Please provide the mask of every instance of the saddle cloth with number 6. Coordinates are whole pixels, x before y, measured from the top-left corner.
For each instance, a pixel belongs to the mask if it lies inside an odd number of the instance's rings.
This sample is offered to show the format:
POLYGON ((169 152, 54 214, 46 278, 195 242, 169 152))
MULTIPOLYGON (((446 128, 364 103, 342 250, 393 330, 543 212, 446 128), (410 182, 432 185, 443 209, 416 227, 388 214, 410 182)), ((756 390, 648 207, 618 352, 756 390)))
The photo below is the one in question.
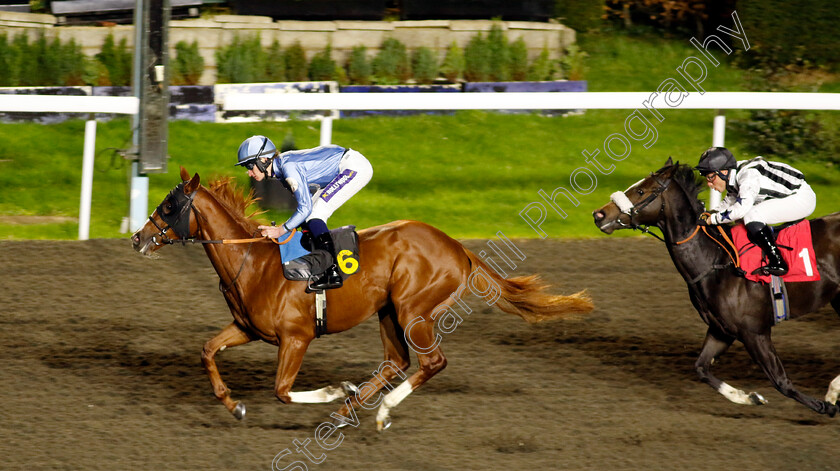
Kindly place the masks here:
MULTIPOLYGON (((279 246, 283 265, 284 275, 286 279, 294 281, 307 281, 313 276, 320 276, 332 263, 331 257, 324 250, 313 250, 312 241, 308 234, 304 235, 302 231, 297 231, 289 242, 279 246)), ((330 231, 336 250, 338 270, 344 281, 359 269, 358 235, 355 231, 355 226, 344 226, 330 231)))
MULTIPOLYGON (((815 254, 813 248, 810 225, 809 220, 803 220, 796 224, 785 228, 776 235, 776 242, 783 258, 789 266, 789 272, 781 278, 786 282, 803 282, 821 280, 817 267, 815 254)), ((746 272, 745 276, 748 280, 766 283, 770 283, 770 276, 753 274, 753 271, 764 265, 762 251, 748 240, 746 229, 742 223, 732 227, 732 239, 739 252, 741 267, 746 272)))

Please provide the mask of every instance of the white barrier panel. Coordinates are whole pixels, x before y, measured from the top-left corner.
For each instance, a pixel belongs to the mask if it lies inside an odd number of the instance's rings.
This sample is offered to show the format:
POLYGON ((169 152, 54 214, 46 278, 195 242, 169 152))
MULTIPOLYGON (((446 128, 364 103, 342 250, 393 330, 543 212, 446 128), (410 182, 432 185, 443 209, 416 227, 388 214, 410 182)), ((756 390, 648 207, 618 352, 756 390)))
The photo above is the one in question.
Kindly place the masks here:
POLYGON ((0 95, 0 112, 53 112, 76 113, 94 113, 137 114, 139 107, 139 100, 135 97, 107 97, 40 95, 0 95))
MULTIPOLYGON (((713 129, 713 134, 712 147, 724 147, 725 137, 725 123, 726 119, 723 114, 719 114, 714 118, 713 129)), ((710 189, 709 194, 709 205, 708 209, 715 209, 720 203, 723 195, 718 191, 714 189, 710 189)))
POLYGON ((91 210, 92 190, 95 150, 95 139, 97 122, 94 120, 87 120, 85 127, 85 137, 83 155, 83 160, 82 183, 80 201, 78 240, 88 240, 91 210))
MULTIPOLYGON (((101 97, 79 96, 43 95, 0 95, 0 112, 40 112, 87 113, 106 113, 134 115, 138 113, 139 107, 139 99, 135 97, 101 97)), ((87 240, 89 236, 93 174, 96 128, 96 120, 90 120, 86 122, 83 155, 83 166, 81 188, 79 220, 79 240, 87 240)))
POLYGON ((395 93, 281 94, 229 94, 224 101, 224 109, 232 111, 253 110, 449 110, 472 109, 476 110, 555 109, 639 109, 650 106, 660 109, 786 109, 809 110, 840 110, 840 94, 822 93, 724 92, 689 93, 685 96, 676 91, 668 95, 671 105, 665 103, 666 93, 634 92, 543 92, 479 93, 395 93))

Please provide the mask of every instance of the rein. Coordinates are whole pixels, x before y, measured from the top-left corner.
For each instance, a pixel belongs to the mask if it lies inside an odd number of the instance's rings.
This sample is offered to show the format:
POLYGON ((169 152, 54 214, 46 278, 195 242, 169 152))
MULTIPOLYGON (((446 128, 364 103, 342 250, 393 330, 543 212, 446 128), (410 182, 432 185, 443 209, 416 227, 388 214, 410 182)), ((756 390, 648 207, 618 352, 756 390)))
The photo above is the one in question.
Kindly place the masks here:
POLYGON ((695 229, 690 236, 680 241, 675 242, 675 245, 681 245, 692 240, 702 227, 703 232, 711 239, 714 241, 725 251, 736 268, 740 268, 740 256, 736 246, 726 233, 721 226, 717 225, 716 227, 726 243, 726 245, 711 235, 708 231, 708 226, 703 226, 697 225, 695 229))
POLYGON ((206 219, 194 206, 193 201, 195 197, 195 191, 189 195, 177 192, 183 188, 183 183, 175 187, 171 193, 181 204, 180 210, 174 218, 170 215, 165 215, 163 209, 163 203, 157 207, 157 213, 166 226, 161 227, 150 214, 149 219, 159 232, 160 242, 153 238, 153 244, 158 245, 166 244, 171 245, 178 243, 185 245, 189 243, 194 244, 238 244, 260 242, 272 242, 278 245, 283 245, 291 241, 297 229, 293 229, 283 241, 271 238, 259 237, 240 239, 229 239, 205 240, 189 237, 189 215, 192 210, 206 220, 206 219), (165 234, 171 228, 179 238, 174 240, 170 238, 165 234))
POLYGON ((240 244, 258 242, 272 242, 278 245, 284 245, 290 241, 297 229, 293 229, 285 239, 281 241, 279 239, 260 237, 241 239, 229 239, 207 240, 190 238, 188 239, 167 239, 160 241, 167 244, 180 244, 185 245, 189 243, 192 244, 240 244))

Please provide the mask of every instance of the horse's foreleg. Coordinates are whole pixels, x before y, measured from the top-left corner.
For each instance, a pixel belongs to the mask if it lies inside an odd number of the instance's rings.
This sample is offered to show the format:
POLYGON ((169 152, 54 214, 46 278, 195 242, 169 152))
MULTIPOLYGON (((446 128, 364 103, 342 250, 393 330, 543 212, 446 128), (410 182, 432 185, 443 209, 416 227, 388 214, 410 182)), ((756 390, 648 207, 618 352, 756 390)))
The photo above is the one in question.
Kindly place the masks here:
POLYGON ((225 385, 221 378, 216 365, 215 358, 216 353, 227 348, 247 343, 253 340, 250 336, 235 323, 231 323, 218 334, 205 344, 201 354, 202 362, 213 386, 214 395, 219 399, 236 418, 241 420, 245 414, 245 409, 244 405, 237 401, 233 401, 230 397, 230 391, 225 385))
MULTIPOLYGON (((315 390, 298 392, 290 391, 287 393, 292 403, 328 403, 340 398, 346 397, 346 392, 341 388, 330 386, 329 386, 315 390)), ((281 401, 286 402, 282 398, 278 395, 281 401)))
POLYGON ((816 399, 801 393, 795 388, 785 372, 782 364, 775 350, 768 331, 768 334, 748 335, 743 336, 742 341, 753 360, 760 366, 778 391, 787 397, 791 398, 805 405, 818 413, 825 414, 833 417, 838 412, 838 407, 834 404, 816 399))
POLYGON ((722 381, 711 373, 711 365, 714 359, 720 356, 730 347, 734 340, 734 338, 724 335, 709 328, 706 335, 701 352, 695 364, 695 370, 702 381, 710 386, 733 403, 749 405, 758 405, 765 404, 766 400, 759 394, 755 392, 747 393, 739 389, 737 389, 722 381))
POLYGON ((282 403, 300 402, 304 403, 321 402, 328 402, 342 396, 335 396, 336 392, 325 388, 321 390, 296 393, 290 392, 300 368, 305 353, 313 337, 295 336, 281 337, 281 343, 278 353, 278 369, 275 381, 275 395, 282 403))

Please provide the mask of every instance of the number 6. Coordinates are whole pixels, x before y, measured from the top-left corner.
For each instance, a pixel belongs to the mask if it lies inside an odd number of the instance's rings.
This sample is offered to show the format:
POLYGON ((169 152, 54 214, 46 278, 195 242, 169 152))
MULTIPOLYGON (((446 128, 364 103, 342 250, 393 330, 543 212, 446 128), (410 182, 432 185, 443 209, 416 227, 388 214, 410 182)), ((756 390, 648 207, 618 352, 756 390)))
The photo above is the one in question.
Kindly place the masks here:
POLYGON ((356 259, 352 257, 352 252, 349 250, 341 250, 337 256, 337 262, 340 269, 345 273, 349 275, 354 273, 357 271, 359 263, 356 259))

